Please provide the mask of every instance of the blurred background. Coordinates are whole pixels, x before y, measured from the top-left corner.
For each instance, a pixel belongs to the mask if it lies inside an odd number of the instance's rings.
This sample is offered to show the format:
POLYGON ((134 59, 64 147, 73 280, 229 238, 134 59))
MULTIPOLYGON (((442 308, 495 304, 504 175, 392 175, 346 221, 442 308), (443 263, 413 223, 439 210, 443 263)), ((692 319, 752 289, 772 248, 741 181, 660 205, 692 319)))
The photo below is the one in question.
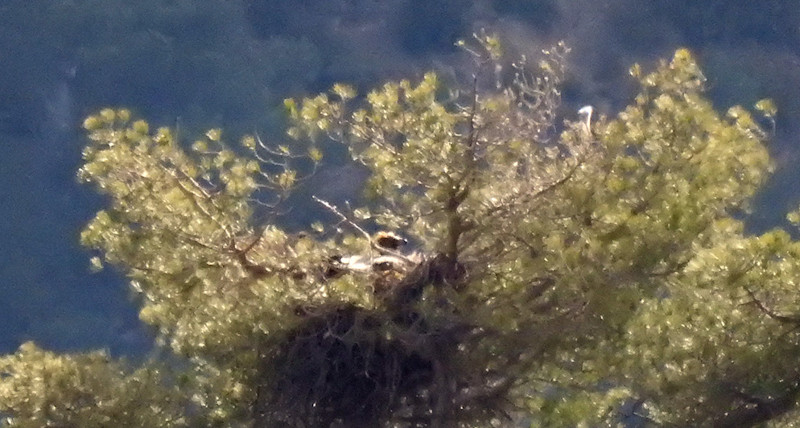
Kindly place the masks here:
MULTIPOLYGON (((778 166, 775 175, 759 197, 748 225, 754 232, 782 225, 785 214, 800 201, 800 169, 793 167, 800 158, 800 3, 795 0, 764 0, 755 2, 672 0, 141 0, 5 0, 0 3, 0 210, 0 353, 12 352, 26 339, 56 351, 107 348, 115 355, 141 356, 152 347, 151 333, 138 321, 136 301, 122 276, 112 270, 90 273, 88 253, 77 243, 80 230, 105 201, 74 179, 85 141, 79 125, 85 116, 105 106, 126 107, 155 126, 175 126, 186 142, 210 128, 222 127, 225 139, 233 143, 243 134, 257 131, 269 141, 281 141, 284 122, 282 99, 321 92, 337 81, 350 82, 363 92, 384 80, 419 77, 432 68, 447 76, 468 73, 469 63, 453 44, 482 28, 499 33, 514 52, 533 54, 563 39, 571 48, 569 75, 564 90, 564 116, 571 119, 580 105, 593 104, 602 114, 612 115, 629 103, 636 88, 626 71, 636 61, 646 68, 683 46, 693 50, 706 73, 710 95, 719 111, 737 103, 749 107, 760 98, 773 98, 779 109, 775 139, 769 145, 778 166)), ((315 191, 335 200, 357 197, 362 171, 343 164, 344 156, 332 153, 316 180, 315 191)), ((301 227, 313 214, 298 208, 292 222, 301 227)))

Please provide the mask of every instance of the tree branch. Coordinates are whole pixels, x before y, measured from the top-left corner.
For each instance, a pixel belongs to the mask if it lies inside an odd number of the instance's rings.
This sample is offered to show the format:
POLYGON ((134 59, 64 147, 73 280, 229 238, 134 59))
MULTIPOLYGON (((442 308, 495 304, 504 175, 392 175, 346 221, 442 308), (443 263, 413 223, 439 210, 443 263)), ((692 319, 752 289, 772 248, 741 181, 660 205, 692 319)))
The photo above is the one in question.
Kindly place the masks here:
POLYGON ((765 314, 770 318, 784 324, 800 324, 800 317, 796 316, 791 316, 781 315, 766 307, 755 295, 753 291, 746 287, 743 287, 747 293, 751 300, 751 304, 755 305, 759 310, 765 314))
POLYGON ((734 428, 755 426, 781 416, 795 408, 797 400, 800 396, 800 381, 795 380, 790 388, 783 394, 773 398, 764 399, 754 396, 742 393, 737 393, 745 402, 735 409, 724 414, 714 420, 712 425, 716 428, 734 428))
POLYGON ((355 222, 342 213, 336 206, 316 196, 312 196, 313 200, 322 205, 337 216, 342 222, 346 223, 352 227, 365 237, 370 244, 370 248, 382 254, 389 255, 397 258, 410 265, 418 264, 401 253, 379 246, 368 232, 355 222))

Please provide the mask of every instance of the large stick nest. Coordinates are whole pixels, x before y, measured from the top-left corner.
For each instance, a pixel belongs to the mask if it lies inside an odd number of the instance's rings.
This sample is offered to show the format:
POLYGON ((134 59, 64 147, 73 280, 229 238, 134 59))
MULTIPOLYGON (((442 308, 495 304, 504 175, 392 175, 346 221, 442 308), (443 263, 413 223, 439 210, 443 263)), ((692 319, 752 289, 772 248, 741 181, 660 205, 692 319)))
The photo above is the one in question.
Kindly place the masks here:
POLYGON ((430 320, 415 310, 415 304, 425 287, 456 283, 463 278, 463 269, 438 257, 423 263, 399 283, 382 309, 365 309, 349 303, 297 309, 303 318, 301 324, 261 350, 261 365, 257 381, 257 397, 254 406, 256 427, 373 427, 396 426, 410 427, 455 426, 459 420, 483 420, 503 413, 506 388, 488 389, 486 394, 476 393, 486 387, 486 380, 479 374, 481 367, 463 368, 465 343, 475 336, 476 327, 460 317, 430 320))

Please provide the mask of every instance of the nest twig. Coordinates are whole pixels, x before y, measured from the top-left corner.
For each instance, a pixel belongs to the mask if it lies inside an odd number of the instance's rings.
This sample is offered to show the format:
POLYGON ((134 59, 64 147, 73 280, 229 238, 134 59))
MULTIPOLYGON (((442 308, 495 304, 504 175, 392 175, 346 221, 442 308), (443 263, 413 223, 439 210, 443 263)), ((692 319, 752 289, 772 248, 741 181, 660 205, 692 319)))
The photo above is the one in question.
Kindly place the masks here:
POLYGON ((275 338, 260 351, 260 366, 256 381, 256 396, 253 408, 256 427, 433 427, 457 426, 457 421, 477 417, 486 418, 503 413, 504 395, 498 388, 487 389, 479 367, 468 367, 463 364, 467 342, 477 337, 474 326, 467 319, 456 316, 434 320, 419 312, 416 304, 427 286, 459 286, 465 276, 464 267, 441 256, 426 260, 400 280, 385 298, 388 303, 375 309, 362 308, 353 304, 331 304, 297 309, 301 320, 297 327, 275 338))
POLYGON ((332 425, 370 427, 385 419, 397 403, 399 397, 412 395, 431 381, 432 362, 398 338, 387 337, 385 315, 351 305, 320 308, 305 314, 306 318, 301 326, 290 332, 267 360, 265 369, 271 372, 269 388, 269 414, 261 415, 273 423, 280 422, 289 426, 328 427, 332 425))

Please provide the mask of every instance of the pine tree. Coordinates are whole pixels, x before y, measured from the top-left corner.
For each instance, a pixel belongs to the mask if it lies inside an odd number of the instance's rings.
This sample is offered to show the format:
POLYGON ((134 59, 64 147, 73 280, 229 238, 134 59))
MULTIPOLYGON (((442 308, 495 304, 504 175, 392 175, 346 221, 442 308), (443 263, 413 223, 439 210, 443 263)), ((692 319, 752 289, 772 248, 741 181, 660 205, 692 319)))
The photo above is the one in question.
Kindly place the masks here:
MULTIPOLYGON (((781 229, 754 236, 743 231, 750 200, 771 171, 765 133, 748 110, 736 106, 721 116, 704 96, 705 78, 691 54, 682 48, 647 74, 637 65, 630 70, 642 88, 631 104, 613 118, 571 115, 562 123, 560 88, 565 77, 567 48, 561 44, 543 53, 538 66, 507 61, 496 37, 483 35, 463 47, 475 58, 475 74, 464 84, 445 82, 433 72, 416 81, 389 82, 363 96, 342 83, 315 97, 285 103, 291 123, 287 145, 267 145, 256 135, 231 146, 215 128, 187 149, 167 127, 153 131, 126 110, 105 109, 83 122, 90 136, 79 176, 109 200, 81 234, 82 243, 98 252, 95 266, 110 265, 124 273, 141 297, 141 319, 159 331, 159 340, 180 364, 147 366, 134 373, 98 354, 57 356, 28 345, 0 360, 0 410, 9 426, 102 426, 109 421, 148 421, 149 426, 445 427, 466 426, 615 426, 629 422, 671 426, 751 426, 768 420, 790 424, 800 390, 800 376, 792 359, 799 347, 794 287, 800 272, 800 245, 781 229), (290 194, 322 161, 322 142, 337 141, 372 174, 366 184, 367 205, 353 208, 317 198, 315 203, 331 221, 297 234, 284 229, 280 220, 290 194), (400 234, 391 243, 370 233, 379 229, 400 234)), ((767 119, 775 117, 774 105, 765 100, 756 106, 767 119)))

